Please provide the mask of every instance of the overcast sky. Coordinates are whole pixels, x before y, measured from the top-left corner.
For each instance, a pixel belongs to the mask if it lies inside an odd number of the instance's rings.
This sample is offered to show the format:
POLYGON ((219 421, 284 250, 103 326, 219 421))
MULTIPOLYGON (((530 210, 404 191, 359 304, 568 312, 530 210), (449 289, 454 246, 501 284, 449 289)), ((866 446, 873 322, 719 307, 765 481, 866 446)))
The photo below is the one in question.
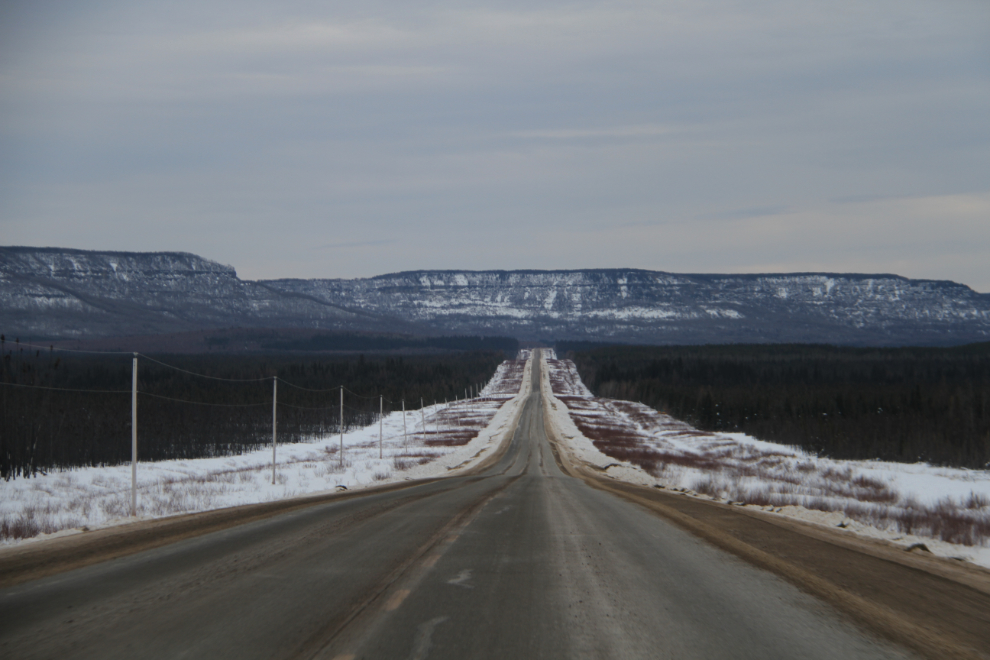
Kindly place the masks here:
POLYGON ((990 293, 990 2, 983 0, 650 0, 643 2, 454 2, 450 1, 274 2, 0 1, 0 244, 194 253, 235 266, 242 277, 358 277, 419 268, 474 269, 633 267, 680 272, 741 273, 799 271, 891 272, 918 278, 952 279, 990 293))

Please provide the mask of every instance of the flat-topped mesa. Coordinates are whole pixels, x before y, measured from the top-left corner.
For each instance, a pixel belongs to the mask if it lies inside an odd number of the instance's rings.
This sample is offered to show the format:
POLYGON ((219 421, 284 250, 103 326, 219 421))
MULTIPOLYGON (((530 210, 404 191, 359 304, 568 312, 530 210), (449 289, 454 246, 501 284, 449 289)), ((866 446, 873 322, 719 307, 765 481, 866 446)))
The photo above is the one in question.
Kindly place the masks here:
POLYGON ((651 343, 805 341, 835 343, 949 343, 990 339, 990 296, 953 282, 909 279, 893 275, 807 273, 752 275, 687 275, 629 269, 563 271, 413 271, 359 280, 281 280, 265 282, 274 289, 306 294, 336 304, 353 304, 459 332, 512 334, 521 338, 607 339, 651 343))
POLYGON ((90 278, 110 278, 126 281, 132 278, 186 275, 211 275, 237 280, 237 273, 232 266, 228 266, 185 252, 98 252, 87 250, 68 250, 59 248, 0 247, 0 274, 7 276, 17 275, 37 277, 46 275, 54 280, 78 281, 90 278))
POLYGON ((289 293, 272 291, 260 284, 239 279, 234 268, 187 253, 177 252, 146 253, 74 250, 50 248, 0 247, 0 330, 10 336, 56 338, 115 336, 134 334, 153 334, 221 327, 273 325, 286 316, 294 320, 290 325, 329 327, 353 317, 351 313, 289 293))
POLYGON ((248 281, 239 279, 234 269, 187 253, 127 253, 0 247, 0 329, 10 334, 58 337, 141 334, 238 326, 367 330, 426 334, 512 336, 525 340, 576 340, 660 343, 805 342, 866 345, 955 344, 990 340, 990 297, 955 282, 909 279, 894 275, 807 273, 739 275, 676 274, 634 269, 602 269, 551 271, 409 271, 362 279, 291 279, 248 281))
POLYGON ((857 305, 859 315, 887 316, 891 318, 990 319, 990 297, 955 282, 909 279, 894 275, 870 275, 813 273, 750 275, 681 275, 653 271, 612 269, 569 271, 413 271, 359 280, 278 280, 265 282, 276 289, 306 293, 331 301, 355 300, 363 304, 402 307, 411 315, 426 319, 465 313, 482 316, 544 317, 562 319, 593 318, 660 320, 683 319, 744 318, 754 305, 785 310, 801 307, 836 310, 857 305))

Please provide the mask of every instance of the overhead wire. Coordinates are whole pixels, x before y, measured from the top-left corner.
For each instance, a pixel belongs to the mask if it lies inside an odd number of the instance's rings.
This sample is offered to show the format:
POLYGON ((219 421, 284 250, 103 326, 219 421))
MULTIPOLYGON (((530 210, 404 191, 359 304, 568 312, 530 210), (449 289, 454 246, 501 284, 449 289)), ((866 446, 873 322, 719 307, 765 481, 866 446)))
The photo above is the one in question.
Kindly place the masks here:
POLYGON ((367 396, 355 393, 344 386, 340 386, 344 391, 350 394, 359 398, 366 399, 370 400, 377 399, 381 396, 386 401, 392 402, 391 400, 382 396, 382 395, 367 396))
POLYGON ((338 386, 330 388, 309 388, 292 383, 276 376, 275 378, 281 383, 293 388, 305 391, 321 393, 326 392, 338 392, 342 386, 338 386))
POLYGON ((194 405, 235 408, 269 406, 273 405, 271 401, 259 403, 239 404, 227 404, 203 402, 194 401, 164 396, 138 390, 138 394, 158 399, 194 405))
POLYGON ((199 373, 184 369, 161 361, 141 353, 136 353, 135 355, 162 366, 191 375, 203 378, 220 381, 233 382, 263 382, 271 380, 278 376, 271 376, 258 378, 248 379, 229 378, 213 376, 199 373))
POLYGON ((297 409, 308 410, 338 410, 340 406, 323 406, 319 407, 299 406, 281 402, 281 401, 276 404, 280 407, 285 407, 297 409))
POLYGON ((0 382, 0 385, 11 387, 15 387, 35 389, 40 389, 54 391, 61 391, 87 393, 100 393, 123 394, 130 394, 133 390, 112 390, 90 389, 68 388, 61 388, 46 386, 33 385, 4 382, 0 382))
POLYGON ((88 354, 109 355, 134 355, 134 351, 98 351, 79 349, 72 349, 60 347, 55 347, 52 345, 43 346, 26 342, 21 342, 16 340, 12 342, 8 339, 4 343, 10 342, 16 347, 23 347, 25 346, 33 348, 54 351, 68 352, 88 354))
MULTIPOLYGON (((329 388, 310 388, 293 383, 278 376, 271 376, 256 378, 228 378, 199 373, 167 363, 140 352, 124 351, 96 351, 58 347, 52 345, 44 346, 26 342, 15 341, 13 346, 64 352, 100 355, 129 355, 141 358, 163 367, 167 368, 196 377, 223 382, 258 383, 274 380, 295 389, 317 393, 323 393, 336 392, 342 390, 352 396, 367 400, 379 399, 390 404, 400 402, 380 395, 369 396, 356 393, 342 385, 329 388)), ((70 391, 104 393, 128 393, 132 390, 75 390, 68 388, 58 388, 50 387, 45 389, 64 391, 70 391)), ((236 405, 234 404, 209 404, 166 397, 159 395, 155 395, 138 390, 142 393, 164 399, 202 405, 236 405)), ((13 383, 2 383, 6 385, 18 385, 13 383)), ((21 385, 21 387, 33 387, 31 386, 21 385)), ((252 405, 264 405, 262 404, 248 404, 252 405)), ((42 386, 32 386, 38 388, 42 386)))

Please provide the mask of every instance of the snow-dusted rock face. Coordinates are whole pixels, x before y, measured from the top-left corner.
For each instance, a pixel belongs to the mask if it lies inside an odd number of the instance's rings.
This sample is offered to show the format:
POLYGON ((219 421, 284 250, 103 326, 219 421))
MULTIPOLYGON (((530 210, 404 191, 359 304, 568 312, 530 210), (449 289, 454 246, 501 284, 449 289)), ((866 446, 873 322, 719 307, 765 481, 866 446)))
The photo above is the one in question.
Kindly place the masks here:
POLYGON ((233 268, 186 253, 144 253, 102 252, 49 248, 0 247, 0 331, 15 336, 70 337, 160 333, 195 329, 238 326, 281 326, 281 319, 290 319, 293 326, 349 327, 357 315, 308 298, 271 290, 261 284, 240 280, 233 268))
POLYGON ((946 344, 990 340, 990 296, 953 282, 905 279, 894 275, 813 274, 737 275, 685 275, 630 269, 561 271, 415 271, 354 280, 239 280, 233 268, 184 253, 121 253, 10 247, 0 249, 0 330, 12 335, 63 337, 154 333, 220 327, 303 327, 459 334, 511 335, 524 339, 577 339, 664 343, 771 342, 783 341, 852 344, 946 344))
POLYGON ((524 338, 571 338, 684 343, 785 341, 880 344, 949 343, 990 339, 990 296, 953 282, 912 280, 893 275, 787 274, 779 275, 683 275, 641 270, 584 270, 576 271, 491 271, 477 272, 421 271, 393 274, 362 280, 281 280, 265 282, 274 289, 295 292, 343 305, 354 305, 430 325, 449 332, 510 334, 524 338))

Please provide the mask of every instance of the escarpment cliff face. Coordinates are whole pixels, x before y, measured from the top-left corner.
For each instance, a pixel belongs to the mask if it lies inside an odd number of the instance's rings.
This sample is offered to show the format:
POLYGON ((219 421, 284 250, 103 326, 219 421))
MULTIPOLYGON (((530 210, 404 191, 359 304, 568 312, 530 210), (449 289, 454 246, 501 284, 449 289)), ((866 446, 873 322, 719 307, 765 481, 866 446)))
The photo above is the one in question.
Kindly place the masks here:
POLYGON ((112 253, 49 248, 0 247, 0 329, 12 336, 69 337, 147 334, 222 327, 308 328, 440 334, 510 335, 522 339, 575 339, 653 343, 820 342, 843 344, 949 344, 990 340, 990 296, 953 282, 908 279, 893 275, 807 273, 760 275, 689 275, 629 269, 553 271, 414 271, 361 279, 338 279, 245 281, 238 278, 234 269, 187 253, 112 253))
MULTIPOLYGON (((382 320, 364 311, 353 312, 301 294, 273 290, 262 284, 237 278, 235 269, 188 253, 141 253, 103 252, 48 248, 0 247, 0 326, 6 334, 58 338, 136 334, 153 334, 219 327, 309 327, 329 329, 365 329, 382 324, 382 320)), ((394 322, 397 331, 403 327, 402 322, 394 322)))

